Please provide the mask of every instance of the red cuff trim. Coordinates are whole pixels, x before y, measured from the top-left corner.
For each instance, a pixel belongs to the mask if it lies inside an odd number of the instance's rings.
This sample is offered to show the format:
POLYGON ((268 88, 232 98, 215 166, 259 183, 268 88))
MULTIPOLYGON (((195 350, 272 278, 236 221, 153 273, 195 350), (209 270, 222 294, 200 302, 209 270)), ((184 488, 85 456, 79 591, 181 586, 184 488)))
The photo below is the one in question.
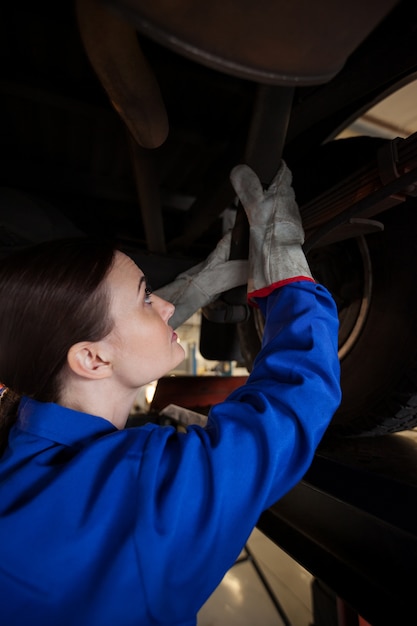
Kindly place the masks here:
POLYGON ((257 306, 257 305, 254 299, 256 298, 265 297, 271 294, 276 289, 295 282, 299 282, 304 281, 311 282, 315 283, 316 282, 313 278, 304 276, 295 276, 277 282, 257 290, 250 292, 247 296, 249 305, 257 306))

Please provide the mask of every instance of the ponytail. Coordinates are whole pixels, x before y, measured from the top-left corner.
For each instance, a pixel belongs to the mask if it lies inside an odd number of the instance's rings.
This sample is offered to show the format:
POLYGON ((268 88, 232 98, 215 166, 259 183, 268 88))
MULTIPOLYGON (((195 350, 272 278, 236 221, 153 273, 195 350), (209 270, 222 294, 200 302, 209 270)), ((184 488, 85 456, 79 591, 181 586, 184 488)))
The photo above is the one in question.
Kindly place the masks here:
POLYGON ((16 420, 18 408, 20 401, 20 396, 6 387, 5 387, 0 390, 0 454, 2 454, 7 444, 9 432, 16 420))

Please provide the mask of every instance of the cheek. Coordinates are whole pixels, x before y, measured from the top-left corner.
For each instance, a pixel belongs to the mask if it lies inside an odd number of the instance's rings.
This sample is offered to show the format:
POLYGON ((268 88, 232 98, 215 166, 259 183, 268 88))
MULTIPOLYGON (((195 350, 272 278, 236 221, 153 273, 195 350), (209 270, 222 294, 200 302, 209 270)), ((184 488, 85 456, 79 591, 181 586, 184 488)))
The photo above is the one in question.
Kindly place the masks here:
POLYGON ((151 333, 145 334, 143 326, 137 323, 132 323, 131 320, 127 320, 119 326, 118 330, 113 339, 113 347, 119 359, 130 358, 135 356, 139 357, 143 354, 147 354, 147 348, 151 343, 151 333))

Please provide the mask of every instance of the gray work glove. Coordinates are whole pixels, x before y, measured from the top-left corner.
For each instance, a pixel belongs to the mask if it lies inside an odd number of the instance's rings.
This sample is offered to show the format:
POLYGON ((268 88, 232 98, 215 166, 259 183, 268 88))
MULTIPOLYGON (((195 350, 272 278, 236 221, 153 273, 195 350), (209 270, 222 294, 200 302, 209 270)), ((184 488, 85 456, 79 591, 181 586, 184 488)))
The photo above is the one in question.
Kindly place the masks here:
POLYGON ((213 302, 222 292, 247 283, 248 273, 248 260, 229 260, 231 237, 231 230, 220 240, 215 249, 206 260, 178 275, 174 281, 154 291, 156 295, 174 304, 176 308, 175 313, 168 323, 175 329, 192 316, 195 312, 213 302))
POLYGON ((248 297, 249 300, 267 295, 277 287, 302 279, 313 280, 302 246, 305 238, 301 220, 292 185, 292 174, 283 160, 280 167, 269 188, 265 192, 257 176, 248 165, 238 165, 231 172, 231 182, 246 212, 250 226, 248 297))

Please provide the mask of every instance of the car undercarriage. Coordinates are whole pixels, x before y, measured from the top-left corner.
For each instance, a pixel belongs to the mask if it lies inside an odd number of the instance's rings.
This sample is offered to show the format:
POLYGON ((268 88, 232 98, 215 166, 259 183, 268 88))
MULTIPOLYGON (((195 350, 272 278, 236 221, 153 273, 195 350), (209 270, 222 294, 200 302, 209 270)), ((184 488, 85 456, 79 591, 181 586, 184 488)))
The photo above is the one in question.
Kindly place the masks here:
MULTIPOLYGON (((381 100, 417 76, 417 6, 409 0, 346 4, 322 0, 318 3, 228 0, 222 2, 118 0, 67 0, 58 4, 47 0, 40 3, 23 2, 3 7, 1 42, 3 63, 1 128, 0 251, 2 255, 30 243, 56 237, 85 234, 114 239, 150 276, 154 289, 171 281, 178 273, 208 256, 223 233, 226 217, 235 223, 233 256, 247 254, 247 227, 229 181, 229 172, 239 161, 249 163, 268 185, 283 158, 289 165, 306 235, 305 249, 314 274, 332 293, 339 309, 343 402, 330 427, 336 435, 376 435, 417 426, 416 246, 417 136, 389 139, 367 136, 339 139, 339 132, 381 100)), ((263 319, 245 304, 244 293, 222 294, 216 306, 203 310, 202 346, 210 345, 210 359, 242 358, 249 369, 260 345, 263 319), (225 324, 228 336, 237 336, 238 350, 225 344, 225 324)))

